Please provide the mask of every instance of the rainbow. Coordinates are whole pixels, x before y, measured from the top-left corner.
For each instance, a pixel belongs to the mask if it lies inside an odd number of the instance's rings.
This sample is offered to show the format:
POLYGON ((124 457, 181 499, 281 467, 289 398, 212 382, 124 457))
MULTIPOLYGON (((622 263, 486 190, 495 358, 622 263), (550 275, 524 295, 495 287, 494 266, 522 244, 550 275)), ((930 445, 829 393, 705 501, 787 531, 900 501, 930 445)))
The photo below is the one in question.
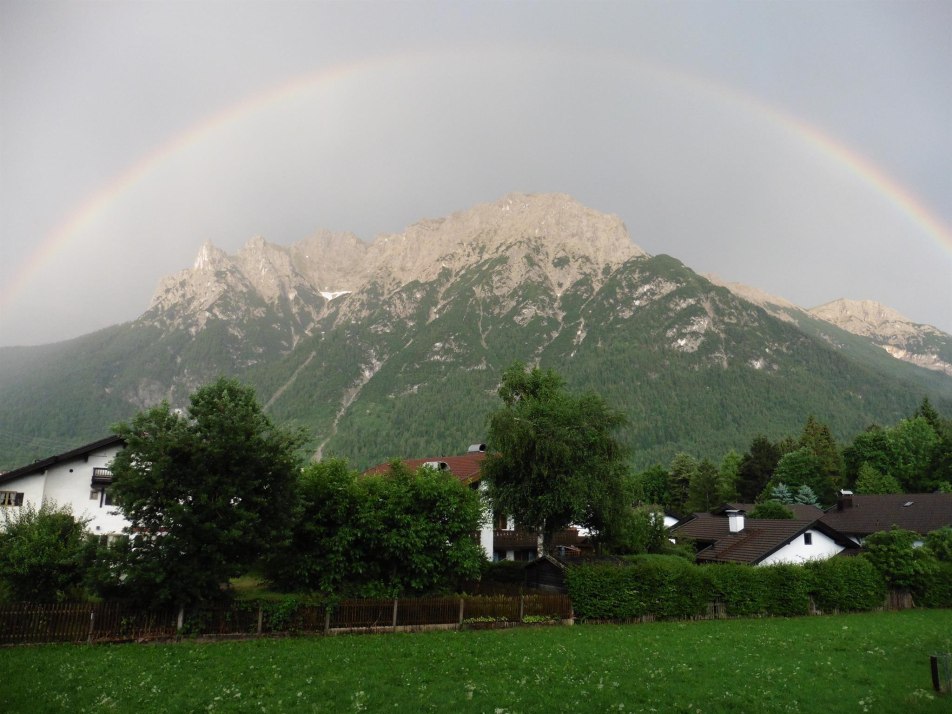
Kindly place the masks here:
MULTIPOLYGON (((377 57, 350 64, 336 66, 296 77, 281 85, 251 96, 207 118, 148 153, 90 197, 51 231, 19 267, 13 279, 0 289, 0 308, 6 305, 25 288, 48 261, 75 237, 99 218, 128 191, 170 159, 192 148, 233 123, 318 88, 325 89, 351 81, 365 73, 370 73, 395 63, 438 62, 447 60, 443 54, 410 53, 394 57, 377 57)), ((947 250, 952 250, 952 232, 916 197, 870 160, 816 127, 777 108, 727 86, 665 67, 654 66, 625 55, 603 55, 614 67, 619 64, 660 80, 680 85, 690 92, 703 92, 760 115, 812 146, 831 161, 846 168, 876 192, 882 195, 925 233, 947 250)), ((525 60, 526 52, 518 56, 525 60)))

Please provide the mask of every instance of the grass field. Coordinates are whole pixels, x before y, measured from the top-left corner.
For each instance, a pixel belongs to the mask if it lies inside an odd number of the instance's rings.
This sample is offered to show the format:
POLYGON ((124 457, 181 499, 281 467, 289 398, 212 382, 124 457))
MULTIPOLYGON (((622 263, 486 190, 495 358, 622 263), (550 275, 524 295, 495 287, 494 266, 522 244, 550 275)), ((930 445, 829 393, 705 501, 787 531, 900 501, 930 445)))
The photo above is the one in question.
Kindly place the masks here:
POLYGON ((439 632, 143 645, 52 645, 0 649, 0 712, 286 712, 480 712, 514 714, 521 712, 903 712, 952 712, 952 696, 933 695, 928 655, 952 650, 952 610, 934 610, 803 618, 527 628, 489 631, 439 632))

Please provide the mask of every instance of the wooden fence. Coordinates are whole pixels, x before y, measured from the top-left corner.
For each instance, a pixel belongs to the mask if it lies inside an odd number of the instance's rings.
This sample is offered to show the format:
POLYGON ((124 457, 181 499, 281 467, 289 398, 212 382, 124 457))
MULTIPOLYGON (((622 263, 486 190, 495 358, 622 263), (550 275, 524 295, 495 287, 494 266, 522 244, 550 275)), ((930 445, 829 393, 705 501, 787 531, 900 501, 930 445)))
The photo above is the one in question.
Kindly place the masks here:
POLYGON ((479 596, 342 600, 332 605, 307 605, 295 603, 238 602, 224 608, 204 608, 191 611, 143 611, 124 603, 0 604, 0 645, 64 642, 104 642, 174 638, 182 635, 217 636, 251 636, 284 633, 325 633, 464 627, 468 621, 481 619, 521 624, 523 618, 544 617, 556 621, 572 620, 572 610, 569 598, 561 594, 533 594, 517 596, 479 596))

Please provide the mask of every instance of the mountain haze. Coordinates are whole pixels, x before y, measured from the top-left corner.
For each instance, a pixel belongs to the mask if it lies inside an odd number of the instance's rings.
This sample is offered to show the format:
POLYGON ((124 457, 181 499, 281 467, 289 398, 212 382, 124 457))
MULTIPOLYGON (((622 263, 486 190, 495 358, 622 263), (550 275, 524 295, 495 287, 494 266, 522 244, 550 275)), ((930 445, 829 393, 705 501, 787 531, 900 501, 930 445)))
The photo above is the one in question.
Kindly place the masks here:
POLYGON ((758 432, 775 438, 798 432, 809 413, 828 423, 839 437, 851 436, 872 422, 891 423, 911 413, 925 395, 942 411, 952 411, 952 376, 895 360, 870 336, 858 335, 780 299, 762 300, 748 290, 717 285, 667 255, 649 256, 634 243, 619 218, 599 213, 564 195, 513 195, 442 218, 425 220, 368 244, 347 233, 322 232, 286 248, 255 237, 231 257, 207 242, 191 268, 164 279, 140 319, 61 344, 0 350, 0 462, 6 468, 107 433, 108 425, 164 398, 181 407, 195 388, 221 374, 235 375, 253 384, 275 419, 303 424, 313 436, 314 456, 342 455, 359 467, 391 457, 454 453, 482 438, 487 414, 499 405, 495 393, 503 370, 515 359, 557 369, 575 389, 594 389, 631 416, 626 435, 639 465, 670 458, 677 450, 717 458, 730 448, 743 450, 758 432))

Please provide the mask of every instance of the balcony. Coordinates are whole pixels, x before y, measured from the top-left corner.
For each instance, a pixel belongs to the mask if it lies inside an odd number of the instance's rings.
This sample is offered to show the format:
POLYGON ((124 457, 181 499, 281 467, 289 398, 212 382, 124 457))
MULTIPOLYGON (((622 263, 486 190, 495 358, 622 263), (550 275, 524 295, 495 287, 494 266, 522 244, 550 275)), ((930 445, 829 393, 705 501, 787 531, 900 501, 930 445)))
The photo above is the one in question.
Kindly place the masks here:
POLYGON ((113 479, 113 474, 109 469, 100 467, 93 468, 93 473, 91 483, 92 486, 107 486, 111 484, 113 479))

